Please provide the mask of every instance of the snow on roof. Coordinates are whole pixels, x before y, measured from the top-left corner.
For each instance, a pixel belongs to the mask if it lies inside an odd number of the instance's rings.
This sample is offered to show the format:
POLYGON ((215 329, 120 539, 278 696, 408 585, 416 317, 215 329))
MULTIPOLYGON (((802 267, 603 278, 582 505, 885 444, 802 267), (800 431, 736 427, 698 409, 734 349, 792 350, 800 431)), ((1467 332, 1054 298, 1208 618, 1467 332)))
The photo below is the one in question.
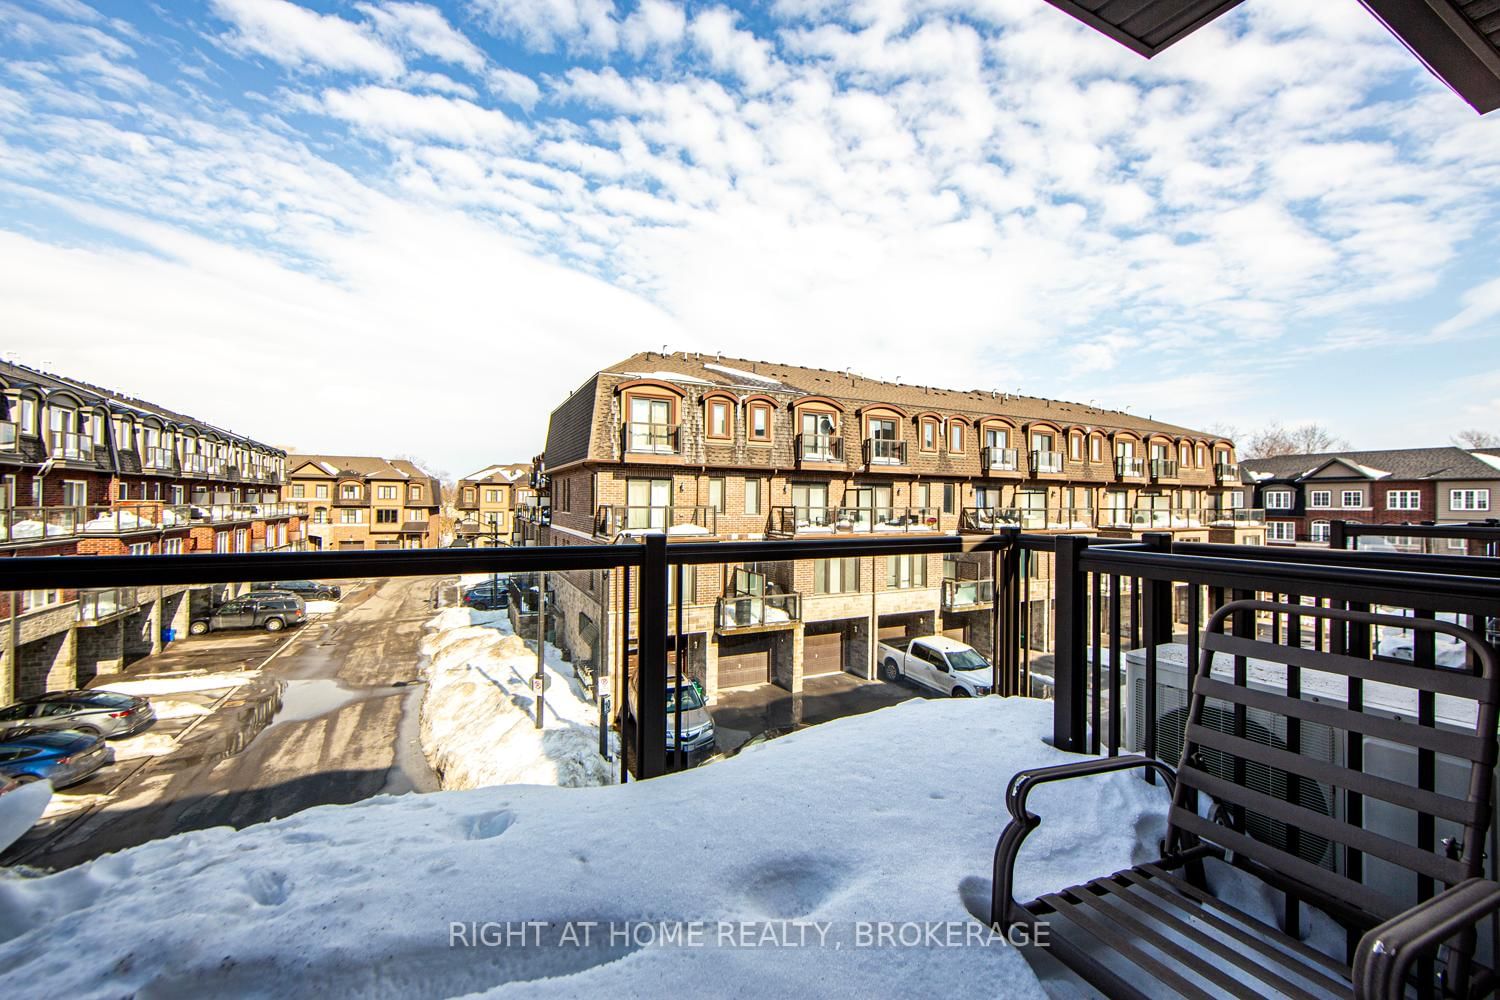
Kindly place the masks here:
POLYGON ((743 384, 755 387, 788 389, 785 384, 777 380, 764 375, 716 363, 705 363, 703 367, 729 376, 738 380, 743 384))
POLYGON ((1500 471, 1500 455, 1491 455, 1480 452, 1470 452, 1471 456, 1477 460, 1500 471))
POLYGON ((659 371, 651 372, 625 372, 621 373, 632 378, 645 378, 689 384, 704 385, 713 385, 709 381, 679 372, 659 371))
MULTIPOLYGON (((419 975, 424 995, 449 996, 505 989, 530 997, 657 996, 668 982, 713 995, 968 995, 980 984, 995 997, 1044 1000, 1045 994, 1020 950, 992 940, 969 910, 987 906, 995 840, 1004 822, 998 792, 1018 769, 1081 759, 1043 744, 1053 714, 1048 701, 984 698, 915 701, 776 738, 722 762, 647 782, 590 789, 508 785, 465 791, 378 797, 352 805, 320 807, 243 829, 208 828, 149 843, 56 874, 0 880, 4 909, 27 915, 0 945, 0 968, 24 970, 28 993, 49 996, 265 992, 273 979, 325 997, 404 996, 419 975), (861 921, 938 922, 965 943, 952 947, 856 946, 861 921), (61 936, 87 961, 38 961, 61 936), (933 732, 960 734, 963 750, 956 758, 953 740, 932 739, 933 732), (661 839, 666 828, 685 833, 673 844, 661 839), (506 931, 533 935, 521 948, 506 931), (665 942, 694 928, 702 937, 665 942)), ((1016 890, 1022 900, 1126 867, 1163 836, 1161 788, 1122 773, 1091 778, 1087 794, 1039 789, 1031 801, 1044 820, 1022 857, 1016 890)))

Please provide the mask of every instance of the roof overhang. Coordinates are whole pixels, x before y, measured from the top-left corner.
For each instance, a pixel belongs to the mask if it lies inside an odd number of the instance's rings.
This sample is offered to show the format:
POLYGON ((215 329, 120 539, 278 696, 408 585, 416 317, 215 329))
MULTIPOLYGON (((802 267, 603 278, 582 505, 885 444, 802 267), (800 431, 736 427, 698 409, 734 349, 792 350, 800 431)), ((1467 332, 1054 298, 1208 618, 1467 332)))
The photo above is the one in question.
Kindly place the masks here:
MULTIPOLYGON (((1482 115, 1500 108, 1500 12, 1490 0, 1359 0, 1432 73, 1482 115)), ((1244 0, 1046 0, 1049 3, 1148 59, 1237 6, 1244 0)))

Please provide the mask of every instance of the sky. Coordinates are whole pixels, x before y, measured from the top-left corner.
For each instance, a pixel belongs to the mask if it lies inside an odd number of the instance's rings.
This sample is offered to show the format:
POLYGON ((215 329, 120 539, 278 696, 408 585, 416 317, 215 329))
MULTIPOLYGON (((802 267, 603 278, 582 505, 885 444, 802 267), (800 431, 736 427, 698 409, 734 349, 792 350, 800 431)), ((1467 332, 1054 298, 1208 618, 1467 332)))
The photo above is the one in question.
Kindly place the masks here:
POLYGON ((540 452, 549 413, 592 373, 641 350, 710 351, 960 389, 994 389, 1093 403, 1200 428, 1317 421, 1361 449, 1442 444, 1463 427, 1500 428, 1500 112, 1483 119, 1430 75, 1353 0, 1252 0, 1148 62, 1040 0, 760 0, 735 6, 673 0, 96 0, 0 0, 0 355, 131 393, 282 447, 323 453, 412 454, 453 477, 540 452))

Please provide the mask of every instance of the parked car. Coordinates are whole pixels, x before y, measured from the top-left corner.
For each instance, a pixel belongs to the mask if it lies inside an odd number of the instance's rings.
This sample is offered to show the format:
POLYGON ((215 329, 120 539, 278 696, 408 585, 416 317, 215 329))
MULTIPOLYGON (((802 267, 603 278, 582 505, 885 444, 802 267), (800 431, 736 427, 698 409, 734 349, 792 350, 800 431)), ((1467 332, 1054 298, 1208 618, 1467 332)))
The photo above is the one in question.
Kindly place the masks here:
MULTIPOLYGON (((681 728, 684 751, 689 755, 714 750, 717 736, 713 720, 707 708, 703 690, 695 680, 685 680, 679 688, 674 678, 668 678, 666 696, 666 748, 669 753, 676 751, 676 695, 680 694, 682 701, 682 717, 681 728)), ((635 713, 636 675, 632 674, 630 693, 630 712, 635 713)))
POLYGON ((481 610, 494 610, 506 608, 509 602, 509 592, 504 582, 496 583, 487 581, 469 588, 463 592, 462 602, 465 606, 481 610))
POLYGON ((0 735, 15 729, 46 730, 70 730, 92 736, 115 738, 132 735, 146 728, 155 720, 154 710, 146 698, 99 690, 72 690, 53 692, 26 699, 0 710, 0 735))
POLYGON ((85 780, 110 760, 103 737, 74 731, 25 729, 0 737, 0 773, 24 784, 44 779, 50 781, 54 788, 62 788, 85 780))
POLYGON ((306 624, 305 602, 298 595, 287 593, 263 592, 248 594, 231 600, 220 606, 207 617, 200 617, 191 621, 189 628, 190 634, 199 635, 212 631, 236 629, 262 628, 269 632, 277 632, 285 628, 306 624))
POLYGON ((878 644, 881 678, 892 682, 906 678, 930 689, 957 697, 985 695, 990 693, 993 677, 991 664, 984 656, 965 643, 943 636, 931 635, 878 644))
POLYGON ((252 591, 274 591, 294 593, 306 600, 314 599, 321 600, 338 600, 341 596, 341 588, 337 585, 308 580, 285 580, 253 584, 252 591))

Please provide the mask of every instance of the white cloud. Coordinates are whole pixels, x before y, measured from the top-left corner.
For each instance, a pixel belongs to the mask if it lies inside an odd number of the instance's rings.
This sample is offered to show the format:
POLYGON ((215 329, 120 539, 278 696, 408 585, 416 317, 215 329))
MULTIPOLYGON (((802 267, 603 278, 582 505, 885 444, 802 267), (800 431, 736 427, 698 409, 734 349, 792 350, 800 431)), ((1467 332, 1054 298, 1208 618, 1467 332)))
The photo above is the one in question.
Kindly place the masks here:
POLYGON ((327 114, 350 123, 369 135, 379 138, 431 138, 470 146, 488 146, 503 143, 515 137, 519 128, 501 112, 481 107, 471 101, 432 94, 415 94, 389 87, 366 86, 348 90, 325 90, 322 95, 322 108, 327 114))
POLYGON ((1495 278, 1470 289, 1462 295, 1463 308, 1450 318, 1437 325, 1433 332, 1440 337, 1452 336, 1469 330, 1484 323, 1500 318, 1500 278, 1495 278))
POLYGON ((260 55, 287 66, 361 72, 384 78, 397 77, 405 67, 400 55, 360 26, 334 15, 320 14, 287 0, 212 0, 213 12, 233 25, 233 31, 224 38, 225 44, 234 51, 260 55))
POLYGON ((466 36, 451 25, 439 9, 424 3, 386 2, 381 4, 360 3, 355 6, 369 18, 380 35, 396 44, 477 73, 484 69, 487 59, 483 51, 466 36))
POLYGON ((621 42, 625 49, 633 55, 639 57, 653 50, 671 50, 681 43, 686 33, 687 19, 681 6, 670 0, 642 0, 636 10, 625 20, 620 29, 621 42))
POLYGON ((524 74, 505 68, 493 68, 487 75, 487 84, 491 92, 502 99, 516 104, 529 111, 533 108, 540 99, 540 88, 534 80, 524 74))
POLYGON ((474 6, 485 13, 496 30, 505 35, 519 38, 530 46, 542 51, 552 51, 558 47, 571 52, 608 53, 616 47, 619 29, 612 0, 471 0, 474 6))

